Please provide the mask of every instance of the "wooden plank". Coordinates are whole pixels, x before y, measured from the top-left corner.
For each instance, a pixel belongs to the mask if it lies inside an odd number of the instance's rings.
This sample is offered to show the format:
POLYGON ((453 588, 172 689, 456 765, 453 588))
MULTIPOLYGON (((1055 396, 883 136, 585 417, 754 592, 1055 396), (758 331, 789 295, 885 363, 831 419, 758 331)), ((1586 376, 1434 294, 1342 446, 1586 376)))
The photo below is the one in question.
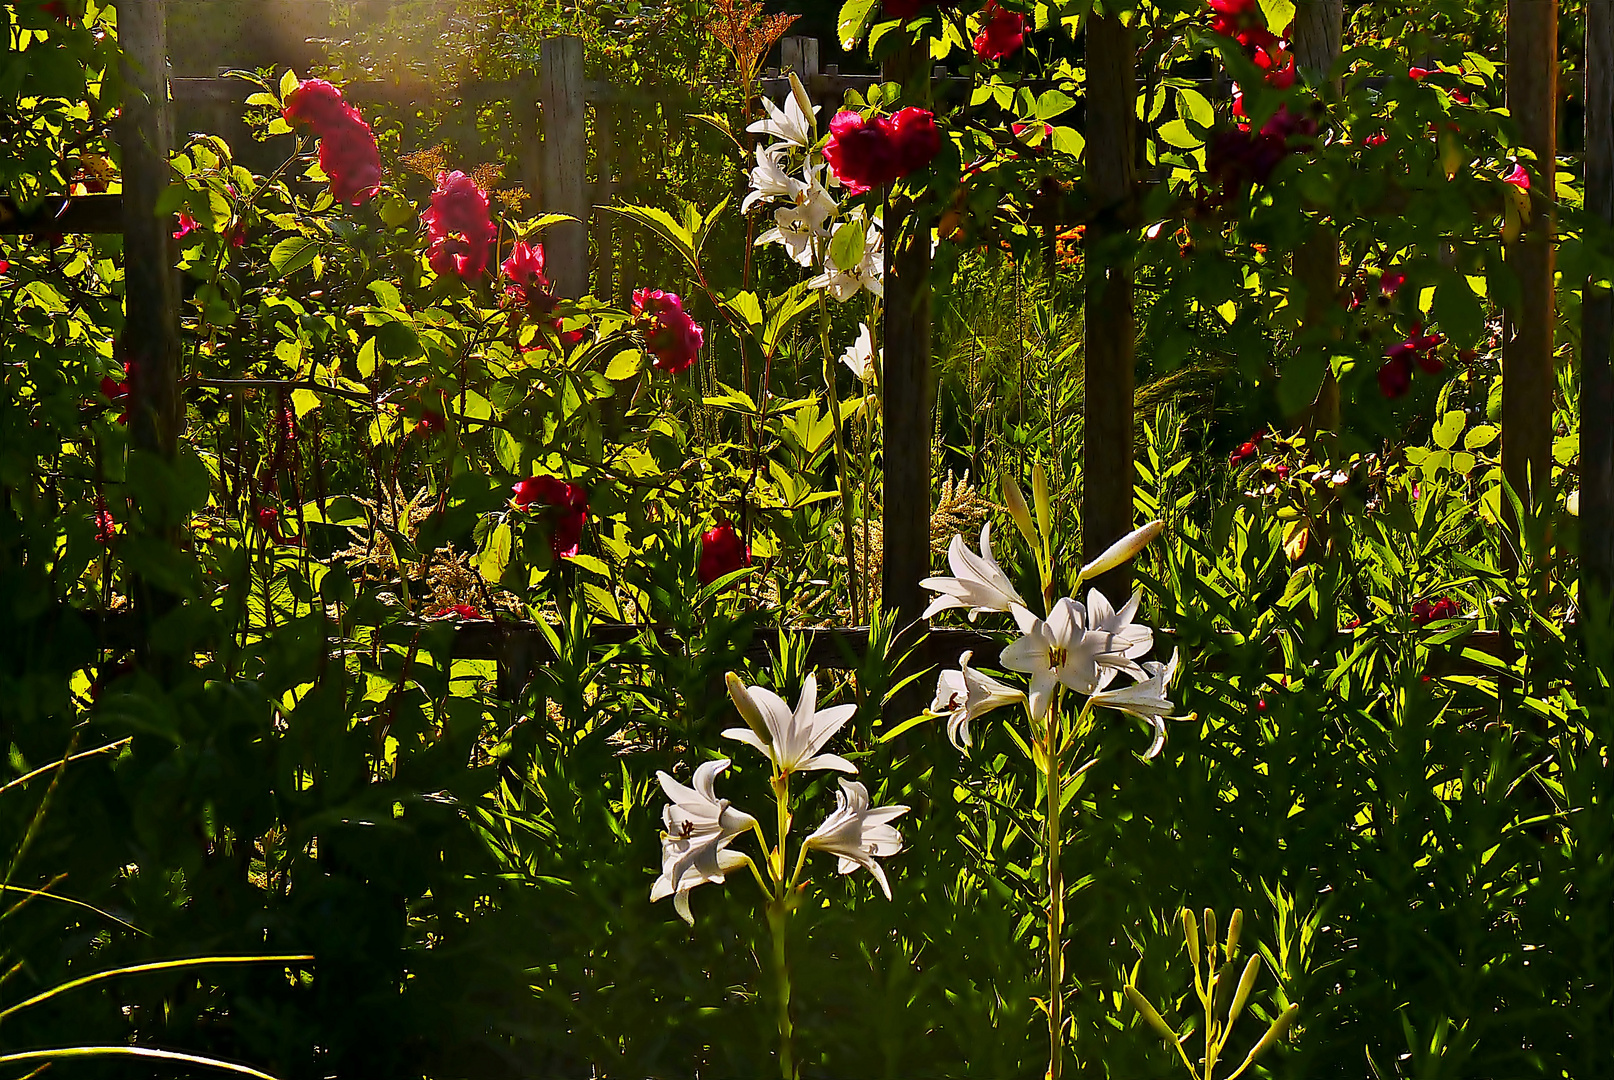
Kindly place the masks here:
MULTIPOLYGON (((1135 325, 1133 265, 1123 237, 1093 223, 1084 237, 1085 316, 1085 425, 1082 449, 1082 549, 1084 562, 1092 559, 1134 527, 1134 437, 1135 325)), ((1125 219, 1133 202, 1136 164, 1135 125, 1136 50, 1132 29, 1113 16, 1094 16, 1087 22, 1085 49, 1088 82, 1087 115, 1087 173, 1094 202, 1125 219)), ((1092 583, 1114 603, 1121 604, 1131 591, 1131 567, 1123 565, 1092 583)))
MULTIPOLYGON (((1580 387, 1582 592, 1589 595, 1591 585, 1600 586, 1605 597, 1614 592, 1614 422, 1614 365, 1611 361, 1610 340, 1614 327, 1614 300, 1608 291, 1588 281, 1584 301, 1580 387)), ((1585 181, 1587 210, 1606 223, 1614 224, 1614 0, 1588 0, 1585 67, 1585 181)))
POLYGON ((820 55, 819 42, 816 38, 804 36, 788 36, 780 41, 781 72, 794 72, 805 82, 819 74, 819 63, 820 55))
MULTIPOLYGON (((930 227, 928 218, 915 214, 905 219, 901 208, 888 205, 884 222, 887 268, 881 337, 883 349, 883 481, 881 595, 884 608, 897 613, 899 626, 918 618, 927 601, 919 582, 931 574, 930 521, 932 512, 931 425, 934 392, 931 351, 930 227)), ((884 78, 903 84, 928 75, 928 52, 909 44, 885 59, 884 78)))
POLYGON ((118 133, 122 155, 126 319, 120 342, 122 356, 132 364, 130 420, 133 446, 170 458, 174 455, 182 417, 177 387, 179 370, 178 291, 169 220, 157 214, 157 201, 169 183, 173 128, 167 81, 166 0, 141 0, 120 3, 118 13, 125 93, 118 133))
POLYGON ((615 122, 617 107, 609 105, 598 105, 594 109, 596 177, 591 199, 596 208, 593 217, 596 254, 594 295, 604 298, 615 296, 613 273, 616 261, 614 215, 599 208, 613 204, 616 198, 617 138, 615 122))
MULTIPOLYGON (((1332 327, 1340 286, 1340 255, 1337 228, 1330 224, 1319 224, 1308 239, 1295 250, 1292 267, 1306 294, 1302 327, 1299 336, 1303 370, 1322 370, 1322 381, 1305 416, 1293 418, 1295 426, 1321 431, 1338 431, 1340 423, 1340 391, 1329 364, 1330 344, 1336 335, 1332 327)), ((1293 44, 1298 64, 1310 75, 1320 78, 1331 72, 1341 52, 1343 28, 1343 0, 1299 0, 1294 21, 1293 44)), ((1332 82, 1337 90, 1342 80, 1336 77, 1332 82)))
POLYGON ((73 197, 50 197, 31 210, 24 212, 11 198, 0 196, 0 234, 30 235, 120 233, 124 231, 124 198, 118 194, 95 194, 73 197))
POLYGON ((548 270, 558 296, 580 299, 588 289, 588 258, 587 141, 582 38, 563 36, 545 39, 540 46, 541 83, 539 92, 543 110, 542 210, 572 216, 578 220, 549 227, 545 239, 548 270))
POLYGON ((1558 0, 1508 0, 1506 91, 1508 108, 1519 128, 1524 145, 1535 152, 1537 160, 1529 165, 1533 210, 1531 223, 1506 255, 1519 280, 1521 301, 1515 310, 1506 311, 1503 348, 1502 457, 1504 474, 1527 508, 1539 501, 1534 491, 1550 491, 1553 405, 1556 382, 1554 371, 1554 302, 1555 222, 1550 206, 1555 177, 1558 0))

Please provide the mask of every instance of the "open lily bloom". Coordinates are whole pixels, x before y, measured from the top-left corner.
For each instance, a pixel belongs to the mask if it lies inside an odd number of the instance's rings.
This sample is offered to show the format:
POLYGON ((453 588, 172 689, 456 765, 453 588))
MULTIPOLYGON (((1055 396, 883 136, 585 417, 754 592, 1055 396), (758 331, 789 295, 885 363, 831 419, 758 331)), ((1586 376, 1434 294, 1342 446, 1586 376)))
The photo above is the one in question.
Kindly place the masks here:
POLYGON ((1026 701, 1025 693, 971 667, 972 650, 960 655, 959 670, 945 670, 939 675, 935 699, 931 707, 931 712, 948 714, 948 738, 961 752, 973 744, 968 724, 973 720, 1000 707, 1026 701))
POLYGON ((804 184, 793 193, 791 206, 778 208, 774 212, 775 226, 759 235, 755 243, 756 247, 773 242, 784 246, 789 257, 800 266, 809 267, 814 263, 815 243, 828 237, 827 223, 836 210, 836 204, 825 189, 815 183, 808 185, 804 184))
POLYGON ((1012 609, 1023 635, 1004 649, 1001 658, 1002 666, 1030 675, 1029 701, 1032 718, 1037 721, 1046 716, 1056 686, 1061 684, 1080 694, 1091 695, 1106 685, 1116 672, 1115 662, 1122 657, 1110 651, 1111 634, 1088 631, 1086 611, 1080 603, 1066 597, 1057 602, 1046 620, 1039 619, 1019 604, 1012 609))
POLYGON ((874 348, 871 329, 866 322, 860 324, 858 337, 840 357, 841 362, 847 366, 860 381, 867 383, 875 382, 883 354, 874 348))
POLYGON ((1135 591, 1129 601, 1118 611, 1112 607, 1107 598, 1095 588, 1089 591, 1086 609, 1089 632, 1109 634, 1111 640, 1099 663, 1128 673, 1138 679, 1145 678, 1144 671, 1136 662, 1137 658, 1147 654, 1153 647, 1154 637, 1152 628, 1134 621, 1141 599, 1141 591, 1135 591))
MULTIPOLYGON (((864 288, 877 297, 883 297, 883 238, 879 226, 871 222, 867 226, 863 255, 855 266, 840 268, 826 251, 824 259, 824 272, 809 281, 809 288, 825 290, 839 302, 845 302, 864 288)), ((836 232, 844 228, 864 228, 858 220, 850 219, 834 227, 836 232)))
MULTIPOLYGON (((761 98, 767 116, 746 128, 749 133, 771 136, 779 140, 774 146, 792 146, 805 149, 813 140, 813 120, 803 109, 796 95, 792 93, 787 95, 783 110, 766 97, 761 98)), ((813 109, 814 115, 818 111, 816 105, 813 109)))
POLYGON ((980 555, 970 552, 959 535, 954 536, 949 546, 948 561, 954 576, 926 578, 920 585, 939 594, 924 611, 921 617, 927 619, 939 612, 951 608, 965 608, 972 623, 982 611, 1008 612, 1016 607, 1025 608, 1025 602, 1004 573, 993 555, 990 539, 990 521, 982 527, 980 555))
POLYGON ((749 861, 741 853, 723 850, 737 837, 758 825, 756 819, 716 796, 714 786, 717 777, 732 763, 726 758, 703 763, 695 772, 692 787, 682 784, 666 772, 658 772, 657 779, 671 803, 663 811, 662 872, 651 889, 651 902, 673 895, 675 908, 686 923, 694 924, 688 898, 690 890, 702 884, 721 883, 727 873, 749 861))
POLYGON ((1179 665, 1179 652, 1174 650, 1171 660, 1163 664, 1153 660, 1144 663, 1148 678, 1130 685, 1093 694, 1092 701, 1094 705, 1116 709, 1144 720, 1154 729, 1155 738, 1145 757, 1151 759, 1157 755, 1163 747, 1166 737, 1165 719, 1180 719, 1173 715, 1174 703, 1166 697, 1179 665))
POLYGON ((856 774, 856 766, 841 756, 818 752, 856 712, 856 705, 837 706, 821 711, 816 710, 816 676, 810 673, 805 679, 797 706, 793 711, 778 695, 760 686, 747 687, 731 674, 728 681, 729 692, 749 727, 728 729, 721 733, 725 737, 752 746, 767 757, 779 775, 826 769, 856 774))
POLYGON ((780 198, 794 201, 796 194, 808 185, 786 173, 783 149, 758 147, 756 151, 757 166, 750 173, 750 190, 740 207, 741 214, 746 213, 754 204, 780 198))
POLYGON ((850 874, 860 867, 867 869, 876 878, 887 898, 891 898, 891 890, 883 869, 876 860, 900 852, 902 844, 901 834, 889 823, 908 811, 908 806, 871 807, 868 791, 862 783, 841 779, 836 809, 803 843, 807 849, 822 851, 839 857, 838 870, 841 874, 850 874))

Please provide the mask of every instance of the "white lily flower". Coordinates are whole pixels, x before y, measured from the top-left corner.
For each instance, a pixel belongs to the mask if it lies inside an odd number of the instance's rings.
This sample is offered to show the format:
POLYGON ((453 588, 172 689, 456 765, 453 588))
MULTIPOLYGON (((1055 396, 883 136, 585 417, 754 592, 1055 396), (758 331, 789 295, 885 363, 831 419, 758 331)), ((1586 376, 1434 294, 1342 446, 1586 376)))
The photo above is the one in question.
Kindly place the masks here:
POLYGON ((1147 662, 1143 665, 1149 677, 1127 686, 1094 694, 1091 700, 1094 705, 1112 708, 1140 718, 1151 725, 1155 732, 1155 738, 1144 758, 1151 759, 1161 751, 1166 739, 1166 719, 1183 719, 1172 714, 1174 703, 1166 696, 1179 666, 1179 651, 1175 650, 1170 661, 1164 664, 1154 661, 1147 662))
POLYGON ((1107 598, 1095 588, 1089 591, 1086 611, 1089 632, 1110 634, 1111 639, 1108 649, 1099 662, 1126 672, 1138 680, 1145 677, 1143 669, 1135 662, 1137 658, 1147 654, 1153 647, 1154 637, 1151 627, 1133 621, 1141 601, 1141 591, 1136 591, 1119 612, 1113 608, 1107 598))
POLYGON ((971 667, 972 651, 966 651, 960 657, 958 670, 946 670, 939 675, 935 699, 930 707, 932 712, 949 714, 948 736, 953 745, 962 752, 973 744, 968 724, 973 720, 1000 707, 1025 702, 1025 693, 971 667))
POLYGON ((756 247, 773 242, 784 246, 790 258, 799 265, 806 267, 813 265, 815 245, 828 236, 827 222, 837 209, 835 201, 822 186, 813 181, 800 186, 792 196, 792 206, 779 208, 774 211, 775 227, 762 233, 755 242, 756 247))
POLYGON ((793 201, 797 193, 805 189, 807 185, 787 173, 785 169, 785 152, 778 147, 757 147, 756 152, 757 165, 750 172, 750 190, 739 209, 743 215, 756 203, 781 198, 793 201))
MULTIPOLYGON (((751 124, 746 130, 750 133, 772 136, 780 140, 774 146, 791 146, 806 148, 813 140, 813 119, 803 108, 797 96, 793 93, 786 97, 785 107, 781 109, 768 98, 761 98, 767 116, 751 124)), ((815 117, 819 107, 814 106, 811 112, 815 117)))
POLYGON ((856 705, 836 706, 819 712, 816 708, 816 676, 810 673, 804 680, 801 695, 794 711, 772 691, 759 686, 746 687, 736 678, 731 677, 728 684, 731 696, 751 727, 723 730, 723 737, 744 743, 758 750, 772 762, 778 774, 829 769, 854 774, 858 771, 853 763, 837 755, 818 752, 856 712, 856 705), (756 730, 759 726, 767 735, 766 739, 756 730))
POLYGON ((883 360, 883 350, 874 349, 871 329, 867 323, 860 323, 859 335, 852 345, 839 358, 863 383, 871 383, 876 379, 879 367, 883 360))
POLYGON ((664 771, 656 776, 670 803, 663 811, 662 872, 651 889, 651 902, 673 895, 675 909, 686 922, 694 925, 687 894, 701 884, 722 883, 726 874, 749 861, 742 853, 723 850, 733 840, 757 825, 757 820, 715 795, 715 779, 732 763, 726 758, 703 763, 695 772, 692 787, 684 785, 664 771))
POLYGON ((909 810, 908 806, 871 807, 869 794, 863 783, 842 779, 837 797, 837 808, 804 842, 805 847, 835 855, 839 858, 838 871, 844 876, 863 866, 875 877, 889 900, 892 894, 883 868, 874 860, 899 853, 903 844, 900 833, 889 823, 909 810))
MULTIPOLYGON (((826 249, 824 259, 824 272, 809 281, 809 288, 826 289, 838 302, 844 302, 854 296, 862 289, 866 289, 875 296, 883 298, 883 236, 878 226, 872 222, 867 225, 863 255, 857 266, 844 269, 837 266, 826 249)), ((862 228, 862 224, 853 218, 834 227, 836 232, 843 228, 862 228)))
POLYGON ((1067 596, 1056 603, 1045 620, 1039 619, 1021 605, 1015 605, 1013 613, 1023 635, 1003 650, 1000 660, 1004 667, 1031 675, 1029 700, 1032 719, 1039 720, 1046 716, 1056 686, 1062 684, 1082 695, 1090 695, 1106 685, 1118 670, 1110 664, 1101 664, 1100 659, 1110 653, 1111 636, 1107 633, 1087 631, 1085 608, 1067 596))
POLYGON ((939 593, 920 617, 926 619, 941 611, 951 608, 967 608, 970 622, 982 611, 1009 612, 1017 606, 1024 609, 1025 603, 994 558, 990 542, 990 522, 982 526, 980 555, 969 552, 960 535, 955 535, 949 546, 948 561, 954 577, 929 577, 921 582, 922 587, 939 593))

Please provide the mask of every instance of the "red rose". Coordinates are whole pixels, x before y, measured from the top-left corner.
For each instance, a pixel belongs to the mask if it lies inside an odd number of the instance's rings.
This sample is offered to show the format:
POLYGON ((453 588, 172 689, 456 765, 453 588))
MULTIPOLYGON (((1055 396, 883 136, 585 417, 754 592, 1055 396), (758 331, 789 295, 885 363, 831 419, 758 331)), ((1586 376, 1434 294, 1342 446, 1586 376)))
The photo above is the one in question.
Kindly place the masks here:
POLYGON ((899 179, 928 166, 941 149, 941 134, 935 123, 934 114, 928 110, 910 106, 902 109, 883 122, 896 146, 897 179, 899 179))
POLYGON ((889 128, 876 121, 869 121, 859 112, 843 109, 830 122, 830 137, 824 148, 824 156, 831 169, 850 194, 857 195, 890 183, 898 176, 897 150, 890 136, 889 128))
POLYGON ((177 228, 171 235, 176 240, 181 239, 199 228, 198 224, 191 214, 185 211, 181 211, 176 216, 177 228))
POLYGON ((1412 373, 1411 363, 1407 355, 1397 355, 1397 350, 1405 346, 1392 347, 1390 358, 1379 369, 1377 376, 1381 391, 1386 398, 1393 399, 1402 397, 1410 390, 1412 373))
POLYGON ((372 130, 355 108, 344 100, 340 91, 327 81, 316 79, 304 81, 286 97, 282 115, 288 124, 310 126, 320 141, 319 164, 331 182, 332 195, 337 201, 357 205, 376 194, 381 180, 380 158, 372 130))
POLYGON ((1254 440, 1244 442, 1240 447, 1229 454, 1229 466, 1238 466, 1255 458, 1258 452, 1258 445, 1254 440))
POLYGON ((1022 47, 1024 36, 1024 15, 1001 8, 995 0, 989 0, 983 11, 984 25, 974 40, 974 50, 979 59, 992 61, 1004 59, 1022 47))
POLYGON ((513 486, 514 500, 519 509, 527 510, 535 503, 554 512, 551 539, 552 552, 556 558, 568 558, 578 553, 582 531, 588 519, 588 506, 587 493, 582 486, 564 481, 552 476, 543 475, 529 477, 513 486))
POLYGON ((1522 165, 1515 163, 1513 169, 1503 178, 1504 182, 1511 184, 1525 191, 1530 190, 1530 179, 1528 173, 1522 165))
POLYGON ((1385 270, 1380 279, 1380 288, 1381 296, 1388 298, 1393 298, 1406 281, 1407 277, 1404 271, 1397 269, 1385 270))
POLYGON ((632 297, 632 310, 637 326, 645 336, 647 348, 653 355, 652 367, 656 370, 674 374, 687 370, 693 364, 704 341, 703 329, 684 310, 679 296, 662 290, 638 289, 632 297))
POLYGON ((702 534, 697 574, 699 581, 705 586, 751 564, 750 551, 731 523, 722 523, 702 534))
POLYGON ((441 276, 452 274, 464 280, 479 277, 487 267, 490 246, 496 237, 496 231, 491 221, 488 198, 473 178, 459 171, 438 173, 437 188, 431 196, 431 206, 421 216, 427 228, 429 240, 428 260, 433 271, 441 276))
POLYGON ((1461 613, 1461 609, 1457 602, 1447 597, 1441 597, 1434 601, 1419 601, 1414 604, 1412 611, 1413 621, 1416 626, 1422 627, 1432 622, 1457 618, 1461 613))
POLYGON ((507 281, 504 291, 506 297, 523 309, 528 318, 536 322, 546 319, 555 306, 556 298, 551 289, 551 281, 547 278, 545 252, 542 244, 530 245, 523 241, 517 241, 501 267, 503 274, 507 281))

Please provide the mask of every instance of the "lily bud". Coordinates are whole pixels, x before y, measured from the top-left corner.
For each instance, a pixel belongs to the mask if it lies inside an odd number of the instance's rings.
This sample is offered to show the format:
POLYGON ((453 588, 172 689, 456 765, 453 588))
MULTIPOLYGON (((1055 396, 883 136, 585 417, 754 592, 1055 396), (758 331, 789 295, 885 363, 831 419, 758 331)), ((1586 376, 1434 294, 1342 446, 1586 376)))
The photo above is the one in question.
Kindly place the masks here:
POLYGON ((725 679, 728 692, 737 710, 747 725, 765 745, 772 745, 773 739, 763 715, 750 694, 743 681, 733 672, 728 672, 725 679))
POLYGON ((792 70, 787 73, 792 93, 803 114, 808 118, 809 123, 813 124, 814 133, 816 136, 816 122, 813 104, 809 95, 796 72, 792 70))
POLYGON ((1187 946, 1190 959, 1196 970, 1200 961, 1199 939, 1197 922, 1191 909, 1184 908, 1182 912, 1182 919, 1187 946))
POLYGON ((1000 482, 1006 506, 1016 526, 1029 545, 1035 548, 1037 543, 1035 524, 1022 492, 1011 474, 1005 472, 1001 477, 1000 482))
POLYGON ((1214 963, 1214 950, 1217 939, 1217 917, 1213 908, 1206 907, 1203 914, 1204 938, 1208 948, 1212 954, 1212 963, 1214 963))
POLYGON ((1164 527, 1164 521, 1157 519, 1128 534, 1112 545, 1094 560, 1083 567, 1080 576, 1084 580, 1099 576, 1131 560, 1160 535, 1164 527))
POLYGON ((1179 1038, 1149 1001, 1133 985, 1125 985, 1124 992, 1127 999, 1150 1027, 1174 1045, 1178 1044, 1179 1038))
POLYGON ((1231 1076, 1236 1077, 1257 1059, 1259 1055, 1280 1039, 1292 1025, 1299 1010, 1298 1003, 1292 1003, 1277 1017, 1259 1042, 1253 1047, 1240 1067, 1231 1076))
POLYGON ((1032 472, 1033 492, 1038 524, 1045 543, 1051 531, 1051 523, 1050 496, 1047 476, 1041 462, 1034 463, 1032 472))
POLYGON ((1228 1013, 1227 1027, 1230 1029, 1241 1013, 1251 993, 1260 969, 1260 955, 1252 955, 1242 974, 1228 1013))
POLYGON ((1242 909, 1235 909, 1230 918, 1224 950, 1226 956, 1231 959, 1236 953, 1242 928, 1243 916, 1242 909))

